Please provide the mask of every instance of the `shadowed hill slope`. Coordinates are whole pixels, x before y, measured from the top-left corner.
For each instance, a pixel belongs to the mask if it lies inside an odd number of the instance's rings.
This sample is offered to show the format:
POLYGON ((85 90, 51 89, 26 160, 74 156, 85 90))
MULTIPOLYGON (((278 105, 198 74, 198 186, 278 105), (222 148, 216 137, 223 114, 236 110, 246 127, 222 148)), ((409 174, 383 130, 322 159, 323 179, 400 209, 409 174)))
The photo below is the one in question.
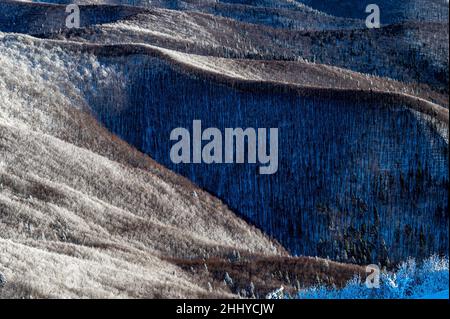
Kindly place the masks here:
MULTIPOLYGON (((448 165, 446 159, 448 151, 448 110, 422 99, 401 93, 370 89, 370 79, 359 78, 361 89, 322 83, 322 87, 304 81, 301 85, 278 83, 256 78, 259 74, 239 68, 239 62, 190 55, 144 45, 93 45, 34 39, 25 36, 28 41, 49 48, 60 47, 75 56, 94 55, 102 69, 113 69, 106 82, 96 75, 81 81, 70 70, 66 73, 70 81, 78 84, 88 107, 105 126, 126 141, 225 201, 231 208, 278 240, 294 254, 328 256, 339 260, 363 263, 379 260, 397 262, 411 255, 424 257, 434 252, 443 252, 448 244, 445 226, 447 201, 446 192, 448 165), (168 138, 172 129, 178 127, 190 128, 194 119, 201 119, 206 127, 248 127, 279 127, 281 135, 279 173, 269 176, 258 175, 255 165, 240 166, 228 165, 174 165, 169 157, 171 143, 168 138)), ((347 75, 337 69, 319 68, 324 78, 333 72, 335 80, 347 75)), ((73 64, 92 69, 83 59, 73 64)), ((306 64, 304 68, 318 67, 306 64)))
MULTIPOLYGON (((175 10, 185 10, 202 12, 230 18, 244 22, 270 26, 278 28, 293 29, 302 29, 306 28, 313 29, 345 29, 364 28, 364 21, 369 14, 365 12, 367 6, 370 2, 358 0, 279 0, 273 1, 259 0, 154 0, 150 2, 143 0, 42 0, 42 2, 65 4, 69 3, 92 4, 127 5, 145 7, 157 7, 175 10)), ((381 23, 385 25, 399 23, 407 21, 415 21, 448 23, 448 15, 449 5, 447 0, 379 0, 376 4, 380 7, 381 23)))
MULTIPOLYGON (((404 0, 400 1, 396 0, 379 0, 375 2, 380 8, 381 18, 383 24, 395 23, 401 21, 409 20, 420 21, 448 22, 448 12, 449 4, 447 0, 404 0)), ((365 19, 366 15, 365 10, 366 6, 371 2, 367 1, 353 0, 297 0, 318 10, 342 17, 361 19, 365 19)))
POLYGON ((187 0, 154 0, 150 2, 145 0, 78 0, 74 1, 62 0, 47 0, 42 2, 61 4, 76 3, 84 5, 88 4, 125 5, 135 6, 143 8, 161 8, 182 11, 193 11, 207 13, 222 17, 231 18, 242 22, 269 26, 277 28, 300 29, 343 29, 360 28, 364 27, 363 22, 354 19, 342 18, 326 14, 312 9, 300 3, 292 1, 235 1, 187 0))
POLYGON ((222 57, 271 60, 305 60, 318 63, 337 66, 359 72, 415 83, 427 84, 444 93, 448 91, 448 25, 440 24, 413 24, 391 26, 376 30, 312 31, 286 31, 240 24, 233 21, 200 14, 188 13, 181 13, 174 11, 155 11, 148 14, 139 15, 113 24, 109 24, 72 32, 57 37, 61 39, 66 38, 74 40, 109 43, 119 43, 130 42, 151 44, 183 52, 222 57))

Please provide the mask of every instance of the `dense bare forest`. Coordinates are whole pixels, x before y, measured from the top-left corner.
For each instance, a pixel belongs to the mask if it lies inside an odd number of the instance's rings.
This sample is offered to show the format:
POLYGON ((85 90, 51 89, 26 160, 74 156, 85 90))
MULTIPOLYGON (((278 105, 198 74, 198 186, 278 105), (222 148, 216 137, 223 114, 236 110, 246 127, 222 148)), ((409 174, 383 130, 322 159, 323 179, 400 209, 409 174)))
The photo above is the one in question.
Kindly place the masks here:
MULTIPOLYGON (((118 72, 127 78, 116 82, 138 83, 117 96, 98 97, 91 95, 89 100, 99 118, 111 131, 173 170, 180 173, 223 200, 234 210, 278 240, 294 254, 327 257, 348 262, 369 263, 381 260, 385 263, 402 261, 409 256, 426 257, 433 253, 445 253, 448 246, 447 230, 448 212, 447 194, 448 186, 448 143, 434 128, 434 120, 426 124, 421 117, 401 105, 392 106, 382 100, 375 101, 321 98, 318 94, 313 97, 303 98, 294 93, 283 95, 253 84, 251 90, 235 89, 226 85, 217 85, 173 71, 168 65, 157 60, 136 56, 118 72), (172 129, 178 127, 190 128, 194 119, 201 120, 203 126, 223 129, 227 127, 279 127, 280 143, 279 157, 280 167, 275 176, 258 176, 255 165, 180 165, 172 163, 169 156, 172 143, 167 137, 172 129), (112 112, 106 105, 118 105, 117 111, 112 112), (167 95, 168 86, 175 93, 167 95)), ((111 61, 116 65, 124 64, 117 59, 111 61)))

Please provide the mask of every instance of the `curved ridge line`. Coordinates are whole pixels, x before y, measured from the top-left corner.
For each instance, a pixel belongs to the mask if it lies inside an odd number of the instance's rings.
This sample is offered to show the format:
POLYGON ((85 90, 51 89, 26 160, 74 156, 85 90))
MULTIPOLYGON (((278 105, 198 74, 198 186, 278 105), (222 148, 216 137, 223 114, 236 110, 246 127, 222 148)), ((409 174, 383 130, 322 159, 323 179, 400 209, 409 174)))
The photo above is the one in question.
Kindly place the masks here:
POLYGON ((375 90, 353 89, 330 87, 318 87, 272 81, 268 80, 256 80, 223 74, 217 71, 202 68, 193 64, 182 60, 175 56, 172 52, 176 52, 188 56, 197 56, 194 55, 146 44, 134 43, 103 44, 89 43, 83 43, 74 41, 47 39, 41 39, 26 35, 5 33, 4 39, 11 35, 15 35, 17 39, 23 38, 46 45, 55 44, 71 50, 78 50, 82 52, 89 52, 97 55, 122 56, 140 54, 146 55, 163 59, 184 71, 190 74, 202 77, 222 84, 229 85, 236 89, 253 92, 267 92, 267 90, 277 93, 292 93, 307 97, 313 97, 343 99, 356 99, 369 102, 383 102, 383 104, 396 103, 402 104, 418 112, 431 116, 441 122, 448 128, 449 122, 449 110, 437 104, 422 98, 405 93, 375 90))

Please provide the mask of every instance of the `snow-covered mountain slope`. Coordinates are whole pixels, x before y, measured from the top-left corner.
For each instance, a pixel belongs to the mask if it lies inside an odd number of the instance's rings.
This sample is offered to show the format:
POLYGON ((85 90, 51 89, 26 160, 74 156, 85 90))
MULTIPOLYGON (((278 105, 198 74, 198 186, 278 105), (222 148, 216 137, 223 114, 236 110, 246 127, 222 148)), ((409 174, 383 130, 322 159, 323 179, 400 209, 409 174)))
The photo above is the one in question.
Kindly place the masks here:
POLYGON ((126 20, 73 32, 60 37, 76 40, 85 40, 94 42, 115 43, 134 42, 152 44, 184 52, 225 57, 241 58, 291 60, 303 59, 314 62, 342 67, 356 71, 410 82, 425 83, 433 86, 438 90, 447 91, 448 81, 448 26, 438 24, 390 26, 376 31, 362 30, 350 31, 296 32, 280 31, 239 24, 232 21, 197 14, 155 10, 149 14, 138 15, 126 20))
POLYGON ((363 21, 352 19, 337 17, 320 12, 297 2, 291 1, 222 1, 200 0, 154 0, 150 1, 146 0, 77 0, 73 1, 61 0, 45 0, 46 3, 67 4, 67 3, 90 4, 125 5, 137 6, 143 8, 162 8, 183 11, 193 11, 207 13, 218 16, 230 18, 243 22, 269 26, 277 28, 300 29, 345 29, 360 28, 364 27, 363 21))
POLYGON ((99 60, 107 52, 114 55, 114 50, 102 46, 84 49, 78 44, 59 44, 23 36, 0 34, 0 272, 6 276, 8 283, 0 292, 0 297, 215 297, 234 297, 242 290, 222 284, 225 272, 229 271, 243 289, 248 289, 249 280, 254 280, 254 292, 261 296, 283 284, 288 288, 296 283, 270 275, 281 271, 306 283, 314 283, 316 279, 333 284, 343 284, 355 274, 364 272, 360 267, 335 263, 320 259, 283 257, 288 254, 280 245, 240 219, 221 202, 182 177, 173 173, 111 134, 91 116, 93 108, 88 99, 107 95, 126 100, 124 83, 114 81, 123 76, 117 67, 108 67, 99 60), (242 273, 252 269, 255 258, 261 267, 269 266, 270 272, 257 273, 251 278, 239 278, 233 269, 239 268, 242 273), (208 263, 213 271, 205 273, 204 263, 208 263))
POLYGON ((387 27, 375 32, 364 30, 343 32, 288 32, 237 24, 232 21, 213 18, 209 16, 180 13, 173 11, 158 11, 148 15, 140 15, 124 21, 94 27, 56 37, 76 40, 109 43, 135 42, 152 44, 190 53, 237 58, 292 60, 302 59, 314 62, 346 68, 359 72, 382 76, 413 83, 423 83, 433 86, 435 90, 447 92, 448 83, 448 28, 444 25, 406 25, 387 27))
MULTIPOLYGON (((261 5, 252 1, 238 2, 235 3, 231 2, 219 1, 213 4, 207 3, 189 3, 181 8, 183 10, 195 11, 212 14, 216 16, 231 18, 241 22, 286 29, 303 30, 307 29, 312 30, 327 30, 364 28, 364 23, 359 20, 337 17, 325 14, 321 12, 313 10, 305 6, 286 1, 283 5, 277 6, 275 0, 271 6, 266 6, 269 1, 261 5)), ((162 6, 169 9, 173 8, 162 6)))
MULTIPOLYGON (((186 258, 231 255, 233 251, 250 254, 276 255, 283 254, 283 250, 254 228, 239 219, 219 201, 182 178, 172 173, 113 136, 81 109, 89 107, 80 91, 82 85, 94 80, 107 84, 114 70, 100 66, 93 55, 83 54, 75 60, 58 47, 50 48, 35 46, 31 40, 25 38, 19 39, 1 33, 0 42, 0 236, 0 270, 13 283, 26 286, 34 296, 103 297, 201 296, 207 292, 179 269, 162 259, 167 257, 186 258)), ((224 296, 228 293, 217 291, 224 296)))
POLYGON ((383 260, 399 261, 410 255, 425 257, 432 252, 444 252, 448 244, 445 210, 447 206, 446 185, 448 167, 447 160, 448 144, 444 138, 431 126, 403 107, 405 103, 371 92, 301 89, 262 82, 243 81, 236 77, 223 78, 222 73, 206 74, 204 69, 195 72, 192 61, 175 68, 150 53, 136 55, 125 64, 120 56, 111 58, 106 55, 101 60, 108 65, 123 65, 124 82, 140 84, 126 88, 127 101, 124 109, 113 114, 106 105, 122 105, 113 97, 89 98, 98 118, 112 131, 165 165, 187 177, 225 201, 230 207, 278 240, 294 254, 315 255, 362 263, 383 260), (286 136, 280 144, 280 168, 274 176, 259 176, 254 165, 239 166, 227 165, 174 165, 169 158, 171 142, 166 138, 175 127, 190 128, 194 119, 200 119, 205 127, 280 127, 280 136, 286 136), (405 233, 401 231, 404 227, 412 230, 405 233), (421 177, 426 166, 426 178, 421 177), (417 145, 421 145, 421 151, 417 153, 417 145), (399 134, 403 143, 397 143, 399 134), (370 162, 364 159, 370 153, 370 162))
MULTIPOLYGON (((60 31, 65 28, 67 14, 66 11, 66 6, 43 3, 35 3, 18 1, 2 0, 0 3, 0 31, 7 32, 13 32, 37 35, 60 31)), ((98 7, 86 5, 80 12, 80 27, 116 21, 123 18, 142 12, 141 8, 126 6, 128 7, 106 6, 101 6, 101 15, 98 7)))
POLYGON ((365 11, 367 5, 371 3, 375 3, 380 7, 381 21, 383 24, 394 23, 405 20, 443 22, 448 22, 448 16, 449 2, 446 0, 380 0, 376 1, 346 0, 297 0, 318 10, 332 14, 337 16, 360 19, 364 19, 368 15, 365 11))
MULTIPOLYGON (((287 84, 278 83, 261 78, 269 74, 248 72, 235 61, 190 55, 144 45, 94 45, 23 38, 43 46, 56 46, 70 51, 65 60, 82 52, 95 55, 102 68, 114 70, 105 83, 101 78, 89 77, 81 81, 67 73, 70 82, 77 82, 88 107, 105 126, 123 139, 222 199, 237 212, 277 239, 294 254, 328 256, 346 261, 371 262, 375 258, 397 261, 411 255, 424 257, 433 252, 442 252, 447 246, 445 220, 446 195, 448 110, 427 101, 396 92, 378 91, 369 85, 370 78, 360 77, 362 88, 358 89, 322 83, 322 86, 287 84), (167 138, 174 127, 188 127, 195 118, 215 127, 232 127, 245 118, 245 126, 280 127, 284 135, 289 137, 280 147, 280 170, 275 176, 259 177, 252 166, 239 168, 228 165, 199 165, 195 167, 172 164, 169 157, 170 142, 167 138), (310 158, 321 158, 319 167, 309 167, 310 158), (412 233, 402 234, 402 227, 412 228, 412 233), (405 141, 399 144, 395 138, 399 133, 405 141), (364 154, 371 154, 371 162, 364 161, 364 154), (319 210, 325 220, 317 222, 319 210), (366 218, 355 218, 366 211, 366 218), (269 111, 277 107, 277 116, 269 111), (357 194, 351 190, 359 184, 357 194), (344 215, 336 214, 341 210, 347 211, 344 215), (422 241, 420 248, 415 245, 418 240, 422 241), (380 237, 384 244, 375 244, 380 237), (401 250, 395 244, 402 241, 401 250), (420 154, 415 148, 421 144, 420 154), (364 231, 368 227, 376 233, 364 231)), ((323 68, 323 79, 332 74, 336 84, 348 75, 336 69, 323 68)), ((85 65, 83 61, 73 65, 85 65)))
MULTIPOLYGON (((111 43, 139 42, 190 53, 236 58, 291 60, 303 59, 329 65, 334 65, 356 71, 413 83, 424 83, 432 86, 434 90, 448 93, 448 24, 434 23, 408 23, 385 27, 378 30, 359 29, 351 30, 315 30, 314 24, 308 20, 305 24, 310 26, 307 31, 297 31, 260 26, 244 23, 207 14, 172 10, 134 8, 130 7, 118 7, 117 12, 124 15, 112 14, 114 7, 87 7, 81 10, 83 25, 93 25, 85 29, 75 30, 67 33, 64 27, 65 19, 61 18, 64 13, 65 6, 44 5, 47 17, 43 26, 39 17, 33 27, 14 27, 15 21, 35 21, 35 16, 28 17, 32 4, 18 5, 12 1, 5 4, 0 3, 0 8, 7 13, 0 25, 0 30, 21 32, 49 37, 67 38, 78 41, 82 40, 94 42, 111 43), (94 17, 106 17, 114 22, 98 25, 93 24, 108 20, 94 17), (138 15, 134 10, 142 10, 138 15)), ((312 21, 318 20, 312 15, 312 21)))
MULTIPOLYGON (((448 43, 439 41, 448 37, 445 23, 408 23, 375 30, 337 30, 291 31, 250 24, 197 12, 117 6, 83 7, 85 28, 65 31, 61 6, 0 1, 1 13, 0 38, 0 271, 14 284, 0 291, 0 296, 176 297, 235 296, 253 280, 262 295, 281 284, 293 286, 292 278, 312 285, 318 279, 329 284, 341 284, 364 269, 313 258, 291 258, 286 253, 320 256, 348 262, 389 264, 412 256, 419 259, 448 251, 448 88, 448 43), (258 176, 256 165, 175 165, 169 160, 170 131, 176 127, 190 128, 194 119, 201 119, 204 127, 278 127, 280 131, 279 172, 270 176, 258 176), (407 80, 410 84, 357 73, 349 69, 407 80), (241 287, 223 285, 225 272, 231 273, 241 287), (255 265, 266 270, 248 278, 243 274, 254 273, 255 265), (40 37, 13 34, 14 30, 40 37), (309 63, 305 59, 328 64, 309 63), (105 269, 116 278, 113 282, 105 269)), ((263 6, 285 10, 295 10, 281 0, 273 5, 264 0, 263 6)), ((243 4, 258 7, 258 0, 243 4)))
MULTIPOLYGON (((310 29, 318 28, 323 29, 351 29, 364 27, 364 21, 368 15, 365 8, 372 2, 356 0, 278 0, 274 1, 266 0, 154 0, 77 0, 73 1, 65 0, 39 0, 43 2, 65 4, 69 3, 90 4, 114 4, 147 7, 156 7, 177 10, 183 10, 198 11, 235 19, 243 22, 261 24, 279 28, 310 29)), ((413 21, 448 23, 448 14, 449 4, 447 0, 380 0, 375 3, 379 6, 382 25, 413 21)))

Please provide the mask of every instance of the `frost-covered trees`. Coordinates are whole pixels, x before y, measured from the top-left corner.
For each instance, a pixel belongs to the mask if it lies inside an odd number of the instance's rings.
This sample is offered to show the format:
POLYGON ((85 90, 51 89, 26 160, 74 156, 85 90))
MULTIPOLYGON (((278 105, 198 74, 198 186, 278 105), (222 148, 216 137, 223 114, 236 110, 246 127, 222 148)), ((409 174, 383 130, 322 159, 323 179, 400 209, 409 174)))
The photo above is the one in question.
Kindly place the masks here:
MULTIPOLYGON (((368 289, 363 279, 356 277, 353 279, 342 289, 335 289, 323 286, 312 287, 300 290, 293 298, 308 299, 397 299, 448 298, 449 280, 449 262, 448 257, 440 258, 437 256, 433 256, 418 264, 414 259, 409 259, 401 264, 393 271, 386 271, 382 272, 380 280, 380 288, 368 289)), ((281 297, 289 297, 285 295, 281 297)))

